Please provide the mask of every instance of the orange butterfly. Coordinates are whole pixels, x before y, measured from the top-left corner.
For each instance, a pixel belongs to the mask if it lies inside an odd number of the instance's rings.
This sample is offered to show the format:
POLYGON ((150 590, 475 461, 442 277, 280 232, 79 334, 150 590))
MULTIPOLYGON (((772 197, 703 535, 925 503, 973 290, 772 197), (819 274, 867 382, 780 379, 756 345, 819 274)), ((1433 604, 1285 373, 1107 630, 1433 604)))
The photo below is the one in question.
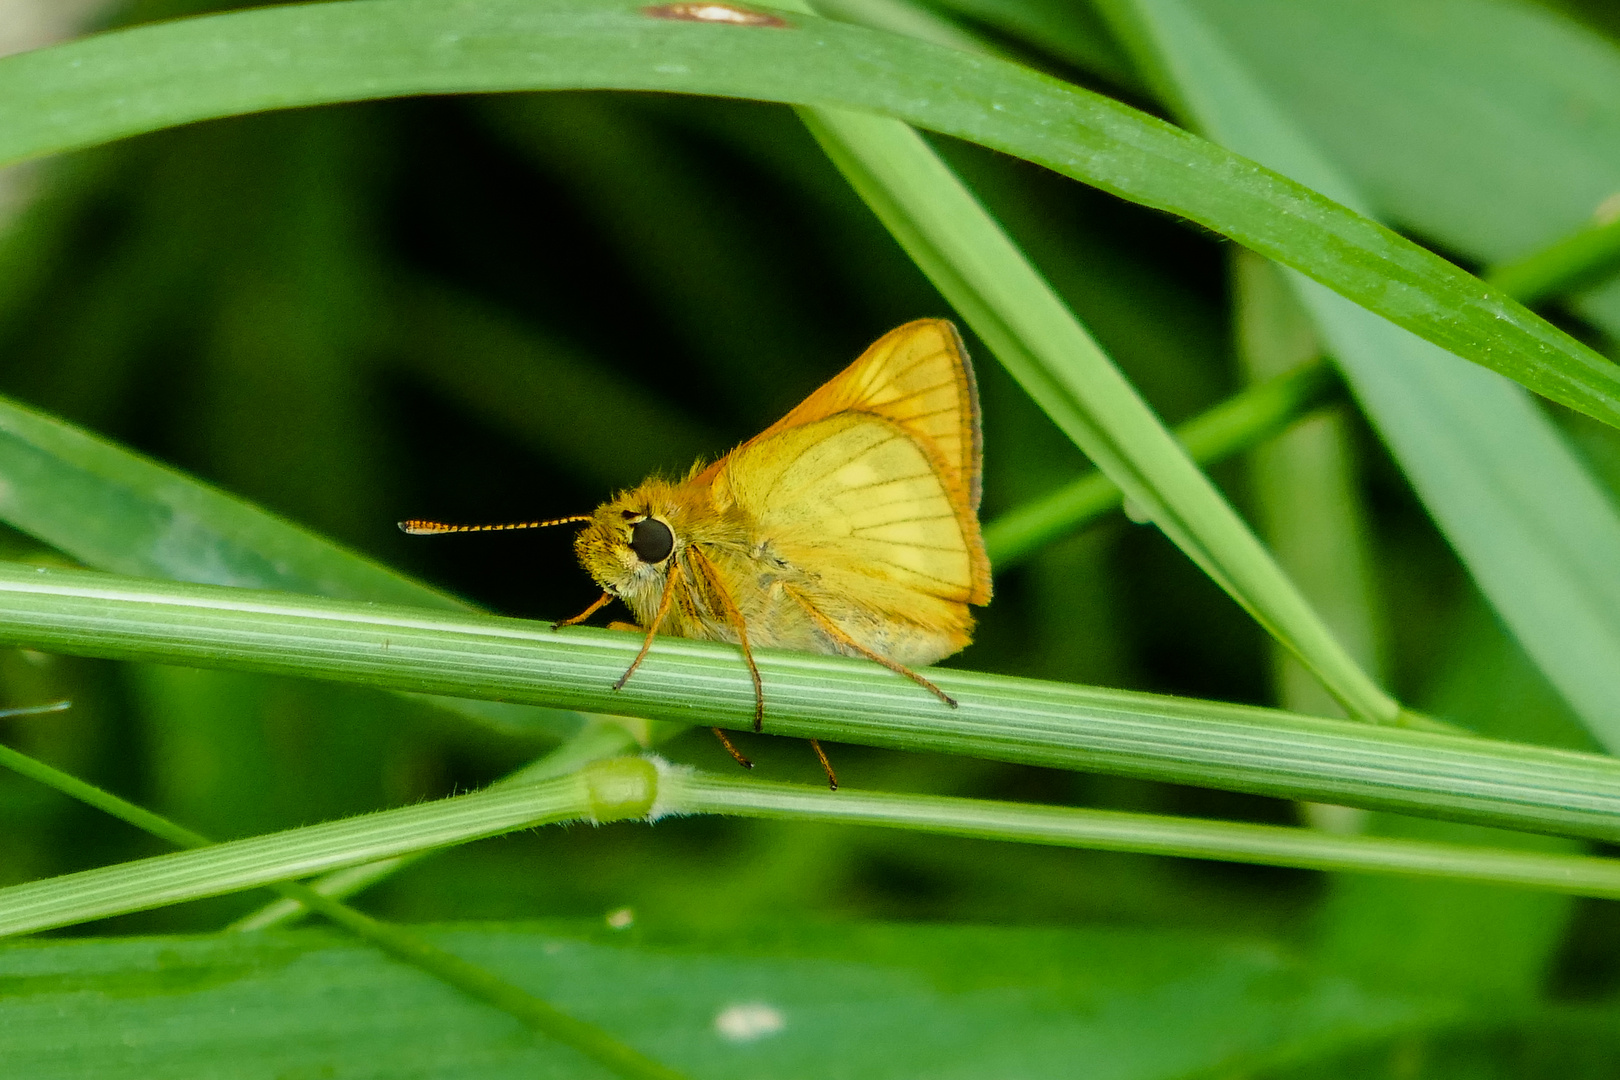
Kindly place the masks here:
MULTIPOLYGON (((911 667, 932 664, 969 644, 973 622, 968 606, 989 603, 992 579, 977 517, 981 486, 981 440, 976 386, 970 361, 951 322, 920 319, 893 330, 776 424, 710 465, 697 464, 681 482, 652 478, 583 516, 515 525, 457 526, 420 521, 400 523, 410 534, 479 531, 586 522, 574 545, 582 565, 605 591, 599 600, 560 627, 580 623, 614 599, 625 601, 646 633, 640 652, 615 687, 623 687, 660 633, 740 645, 755 685, 754 729, 761 728, 765 694, 751 648, 774 647, 865 657, 915 680, 954 707, 955 702, 911 667)), ((740 764, 752 767, 718 727, 714 732, 740 764)), ((837 779, 818 742, 810 740, 834 788, 837 779)))

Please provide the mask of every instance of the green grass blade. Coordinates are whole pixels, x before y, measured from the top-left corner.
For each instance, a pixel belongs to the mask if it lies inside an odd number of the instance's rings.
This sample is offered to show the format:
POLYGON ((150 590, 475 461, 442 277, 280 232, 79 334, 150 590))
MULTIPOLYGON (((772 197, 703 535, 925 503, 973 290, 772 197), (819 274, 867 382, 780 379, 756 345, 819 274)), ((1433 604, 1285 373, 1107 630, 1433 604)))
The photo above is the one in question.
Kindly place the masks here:
MULTIPOLYGON (((1446 734, 1305 717, 1266 709, 945 670, 930 674, 961 706, 950 710, 906 679, 861 660, 771 650, 757 654, 765 686, 767 732, 1115 773, 1611 840, 1620 839, 1620 760, 1446 734)), ((579 628, 557 631, 531 621, 142 580, 0 564, 0 640, 73 654, 264 671, 434 693, 487 697, 739 729, 751 726, 753 687, 734 649, 713 643, 661 638, 623 691, 611 689, 640 645, 635 634, 579 628)))
POLYGON ((372 0, 368 2, 283 6, 136 28, 0 60, 0 163, 31 158, 193 121, 278 108, 413 94, 584 88, 654 90, 754 98, 885 114, 1025 158, 1135 201, 1186 217, 1307 274, 1430 341, 1602 421, 1620 426, 1620 374, 1610 362, 1458 268, 1315 192, 1127 107, 1011 64, 882 33, 794 15, 787 26, 740 26, 650 17, 642 6, 615 2, 533 3, 528 0, 470 0, 449 7, 434 0, 372 0))
MULTIPOLYGON (((1305 364, 1248 388, 1175 429, 1175 434, 1193 461, 1201 465, 1214 464, 1272 439, 1331 399, 1339 384, 1326 363, 1318 361, 1305 364)), ((1012 566, 1047 544, 1079 530, 1122 503, 1120 487, 1101 473, 1089 473, 1050 493, 1004 513, 984 526, 984 539, 996 571, 1012 566)))
POLYGON ((976 838, 1304 867, 1462 879, 1620 899, 1620 860, 1325 834, 1314 830, 937 796, 824 789, 713 776, 633 758, 620 758, 592 765, 578 775, 497 791, 489 791, 112 866, 0 889, 0 936, 15 935, 253 887, 321 868, 474 840, 535 825, 585 817, 600 821, 694 813, 717 813, 875 825, 976 838))
POLYGON ((839 791, 835 793, 808 786, 736 779, 700 773, 673 772, 664 776, 660 795, 673 812, 732 814, 790 820, 835 821, 968 837, 1314 869, 1407 875, 1512 885, 1582 895, 1620 897, 1620 860, 1615 859, 1328 834, 1312 829, 1190 819, 1148 814, 882 792, 839 791))
POLYGON ((117 573, 464 610, 467 605, 238 498, 67 423, 9 400, 0 399, 0 474, 7 481, 0 495, 0 519, 90 566, 117 573))
MULTIPOLYGON (((549 753, 496 783, 493 787, 552 779, 583 768, 593 762, 630 753, 655 744, 665 735, 681 729, 672 725, 640 725, 644 730, 635 733, 636 722, 627 718, 613 717, 593 717, 581 731, 549 753)), ((324 897, 342 898, 352 896, 391 876, 415 861, 421 855, 403 855, 384 860, 365 863, 326 874, 309 883, 309 887, 324 897)), ((308 911, 305 905, 295 900, 283 898, 272 902, 234 922, 229 929, 241 931, 264 929, 285 924, 303 917, 308 911)))
MULTIPOLYGON (((131 912, 274 883, 361 862, 480 838, 540 824, 591 817, 593 801, 590 783, 583 773, 503 791, 485 792, 146 859, 0 890, 0 935, 18 934, 90 920, 117 912, 131 912)), ((650 766, 632 772, 652 772, 650 766)))
POLYGON ((1484 277, 1487 281, 1527 305, 1537 305, 1600 282, 1620 270, 1620 216, 1610 221, 1592 224, 1522 258, 1492 268, 1484 277))
MULTIPOLYGON (((1344 4, 1310 0, 1195 0, 1196 9, 1330 159, 1394 221, 1484 266, 1520 259, 1606 216, 1604 203, 1615 191, 1620 162, 1620 54, 1613 34, 1586 17, 1613 6, 1584 4, 1578 17, 1571 6, 1455 0, 1432 7, 1421 22, 1413 23, 1410 5, 1394 0, 1344 4)), ((1612 325, 1620 292, 1613 285, 1572 299, 1572 308, 1604 325, 1612 325)))
MULTIPOLYGON (((1620 748, 1620 574, 1620 514, 1548 417, 1519 388, 1468 365, 1317 284, 1295 275, 1297 289, 1356 395, 1435 519, 1495 609, 1591 731, 1610 748, 1620 748)), ((1115 15, 1150 61, 1162 63, 1169 96, 1182 99, 1201 127, 1353 204, 1359 196, 1298 134, 1200 21, 1174 0, 1136 0, 1133 15, 1120 6, 1115 15)))

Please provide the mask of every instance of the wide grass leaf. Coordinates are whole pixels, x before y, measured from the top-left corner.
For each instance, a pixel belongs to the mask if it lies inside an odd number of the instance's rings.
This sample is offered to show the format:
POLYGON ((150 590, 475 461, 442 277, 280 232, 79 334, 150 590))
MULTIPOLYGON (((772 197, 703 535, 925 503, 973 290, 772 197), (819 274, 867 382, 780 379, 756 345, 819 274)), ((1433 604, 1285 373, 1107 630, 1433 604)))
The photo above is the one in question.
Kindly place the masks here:
POLYGON ((87 565, 113 572, 203 583, 263 588, 463 610, 464 604, 242 500, 67 423, 0 398, 0 519, 87 565))
MULTIPOLYGON (((701 1077, 978 1078, 989 1076, 1072 1077, 1080 1065, 1091 1080, 1148 1080, 1251 1067, 1425 1027, 1464 1010, 1442 999, 1385 993, 1317 975, 1273 945, 1151 931, 872 926, 741 928, 710 939, 637 924, 633 930, 548 925, 424 930, 432 941, 615 1033, 643 1053, 701 1077)), ((207 938, 165 938, 27 944, 0 950, 0 1022, 9 1070, 20 1076, 177 1078, 217 1075, 222 1061, 241 1080, 294 1076, 597 1077, 605 1074, 581 1058, 365 947, 308 930, 207 938)))

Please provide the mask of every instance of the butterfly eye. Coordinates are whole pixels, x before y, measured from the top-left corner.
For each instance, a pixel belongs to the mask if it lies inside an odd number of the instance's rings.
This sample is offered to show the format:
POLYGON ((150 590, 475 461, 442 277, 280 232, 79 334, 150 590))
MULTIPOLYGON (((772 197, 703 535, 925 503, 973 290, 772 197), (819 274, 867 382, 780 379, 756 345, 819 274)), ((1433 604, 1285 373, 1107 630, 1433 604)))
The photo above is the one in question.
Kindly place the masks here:
POLYGON ((635 523, 631 531, 630 548, 643 563, 656 564, 668 558, 674 546, 673 533, 665 523, 654 518, 646 518, 635 523))

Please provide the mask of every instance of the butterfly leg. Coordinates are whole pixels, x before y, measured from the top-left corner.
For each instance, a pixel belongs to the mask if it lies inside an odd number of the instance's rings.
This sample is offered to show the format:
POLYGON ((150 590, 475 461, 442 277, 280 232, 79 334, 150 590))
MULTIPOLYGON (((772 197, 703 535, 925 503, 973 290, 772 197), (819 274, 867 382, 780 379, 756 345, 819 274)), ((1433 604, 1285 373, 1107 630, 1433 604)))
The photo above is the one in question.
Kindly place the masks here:
POLYGON ((959 704, 929 680, 907 667, 862 645, 826 616, 801 594, 790 587, 786 590, 799 604, 816 625, 834 641, 879 664, 910 679, 931 692, 950 707, 955 708, 959 704))
POLYGON ((836 775, 825 752, 817 739, 812 738, 808 740, 826 774, 830 789, 836 791, 839 786, 836 775))
POLYGON ((579 615, 553 624, 553 631, 563 628, 580 624, 612 601, 614 597, 609 593, 604 591, 601 597, 594 602, 579 615))
POLYGON ((747 636, 746 623, 740 611, 724 586, 713 566, 697 547, 688 547, 688 551, 693 564, 704 577, 721 603, 727 618, 736 629, 740 645, 754 685, 755 705, 753 724, 756 733, 762 730, 764 703, 762 678, 752 655, 747 636))
POLYGON ((724 747, 741 766, 748 769, 753 769, 753 763, 739 752, 722 729, 717 726, 711 729, 724 747))
POLYGON ((672 562, 666 574, 666 579, 658 608, 646 631, 646 635, 640 650, 629 667, 613 686, 616 691, 622 688, 647 655, 658 629, 668 614, 675 592, 675 586, 680 573, 679 566, 672 562))
MULTIPOLYGON (((762 680, 748 644, 745 620, 721 582, 718 574, 701 551, 694 547, 689 548, 694 564, 705 577, 724 607, 728 620, 736 627, 740 644, 754 682, 756 706, 754 720, 755 732, 761 731, 764 705, 762 680)), ((818 740, 811 738, 809 742, 825 772, 831 790, 838 790, 838 780, 827 756, 818 740)), ((715 733, 736 759, 751 769, 751 764, 741 757, 717 727, 715 733)))

